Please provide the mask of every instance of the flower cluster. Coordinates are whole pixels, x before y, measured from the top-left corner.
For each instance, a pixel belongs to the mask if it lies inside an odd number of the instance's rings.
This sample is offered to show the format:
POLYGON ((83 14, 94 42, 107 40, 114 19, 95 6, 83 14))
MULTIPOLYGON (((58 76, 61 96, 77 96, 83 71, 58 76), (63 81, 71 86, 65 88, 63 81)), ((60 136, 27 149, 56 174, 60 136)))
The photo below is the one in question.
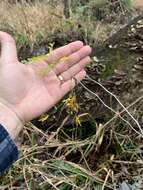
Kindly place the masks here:
POLYGON ((73 95, 74 94, 70 94, 68 98, 64 100, 63 99, 64 104, 67 108, 68 112, 72 115, 74 115, 74 119, 76 126, 81 126, 81 123, 80 118, 78 114, 79 108, 79 106, 77 102, 75 94, 73 95))

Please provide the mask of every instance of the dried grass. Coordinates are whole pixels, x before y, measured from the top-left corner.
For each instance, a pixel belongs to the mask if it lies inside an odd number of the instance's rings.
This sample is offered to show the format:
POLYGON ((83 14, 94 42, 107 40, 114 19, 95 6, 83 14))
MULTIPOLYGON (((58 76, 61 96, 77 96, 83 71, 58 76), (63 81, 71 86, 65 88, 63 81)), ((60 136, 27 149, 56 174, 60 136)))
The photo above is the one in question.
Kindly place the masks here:
POLYGON ((47 3, 45 3, 38 1, 33 4, 27 4, 29 3, 22 4, 18 3, 14 4, 11 4, 6 1, 2 1, 1 3, 0 1, 0 18, 1 16, 0 22, 0 26, 1 30, 9 31, 16 36, 23 35, 27 36, 30 41, 30 42, 35 43, 39 35, 42 39, 43 38, 47 37, 50 32, 50 36, 60 29, 62 29, 62 22, 64 21, 63 8, 62 4, 60 4, 54 8, 47 3))
POLYGON ((75 39, 79 36, 84 38, 90 44, 90 39, 94 40, 96 44, 104 41, 104 40, 108 38, 110 32, 117 27, 110 24, 106 24, 101 22, 97 22, 89 16, 84 17, 82 13, 71 13, 71 17, 69 19, 65 19, 64 12, 63 0, 58 1, 58 3, 53 6, 53 5, 49 3, 51 1, 43 1, 35 0, 35 3, 26 3, 22 4, 18 3, 12 4, 7 1, 8 0, 0 1, 0 30, 8 32, 14 36, 17 42, 20 47, 27 45, 33 46, 35 44, 40 42, 49 41, 49 42, 53 41, 54 37, 62 36, 62 38, 69 36, 73 36, 72 39, 74 39, 75 34, 75 39))

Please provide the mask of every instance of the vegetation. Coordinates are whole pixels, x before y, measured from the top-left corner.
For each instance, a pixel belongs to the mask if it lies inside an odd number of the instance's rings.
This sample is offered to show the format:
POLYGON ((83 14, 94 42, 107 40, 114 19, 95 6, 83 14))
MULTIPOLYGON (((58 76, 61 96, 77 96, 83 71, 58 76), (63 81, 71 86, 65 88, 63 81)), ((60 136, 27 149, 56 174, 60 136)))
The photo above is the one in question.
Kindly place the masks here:
POLYGON ((66 18, 64 14, 65 6, 61 1, 51 0, 53 1, 40 1, 36 0, 32 3, 20 3, 12 4, 14 3, 9 3, 5 0, 0 2, 0 12, 1 16, 0 25, 1 30, 6 31, 10 33, 15 37, 19 51, 22 52, 23 58, 26 56, 23 52, 27 51, 22 49, 25 47, 30 49, 32 53, 33 47, 43 43, 46 44, 46 43, 55 42, 55 47, 66 43, 69 41, 69 37, 73 39, 79 38, 89 43, 93 43, 94 40, 96 43, 101 42, 106 39, 107 39, 112 29, 116 30, 118 26, 113 24, 113 20, 120 23, 121 15, 126 13, 121 11, 130 10, 130 4, 123 1, 115 0, 116 6, 120 10, 115 10, 119 13, 119 17, 117 20, 115 14, 114 16, 110 15, 110 11, 114 12, 114 6, 106 0, 99 1, 90 0, 92 1, 80 1, 76 3, 71 1, 71 6, 69 11, 70 13, 70 18, 66 18), (56 44, 56 41, 58 41, 61 44, 56 44), (104 22, 100 22, 101 19, 104 22))
MULTIPOLYGON (((92 78, 87 77, 84 84, 82 83, 51 110, 25 126, 19 140, 20 158, 4 175, 0 177, 0 189, 3 190, 9 189, 28 190, 109 190, 140 190, 143 186, 143 167, 142 144, 143 132, 141 127, 142 121, 142 89, 139 83, 135 84, 138 88, 138 94, 135 90, 131 94, 127 85, 122 93, 116 93, 116 96, 100 82, 109 78, 118 67, 130 68, 127 64, 133 61, 134 57, 128 56, 131 59, 127 61, 127 57, 126 52, 122 54, 118 51, 108 56, 110 64, 105 67, 100 62, 106 62, 106 59, 102 60, 106 53, 102 52, 101 60, 96 56, 96 52, 93 52, 93 62, 86 70, 92 74, 92 78), (87 105, 95 113, 98 98, 101 102, 99 107, 105 112, 100 116, 100 110, 96 112, 96 118, 90 112, 85 112, 87 105), (82 93, 86 95, 89 103, 81 104, 80 100, 82 93), (100 94, 99 86, 104 91, 100 94), (101 75, 95 80, 97 74, 101 75), (101 94, 105 94, 102 100, 101 94), (123 97, 122 102, 118 101, 123 97), (96 87, 97 91, 93 91, 96 87), (94 68, 97 68, 96 72, 94 68)), ((0 26, 1 30, 11 33, 16 39, 20 58, 24 64, 41 59, 51 51, 53 47, 57 47, 76 39, 80 39, 89 44, 94 48, 101 47, 108 38, 131 20, 135 12, 133 8, 132 1, 128 0, 82 0, 76 1, 72 0, 66 1, 48 0, 21 2, 10 2, 4 0, 0 2, 0 26)))

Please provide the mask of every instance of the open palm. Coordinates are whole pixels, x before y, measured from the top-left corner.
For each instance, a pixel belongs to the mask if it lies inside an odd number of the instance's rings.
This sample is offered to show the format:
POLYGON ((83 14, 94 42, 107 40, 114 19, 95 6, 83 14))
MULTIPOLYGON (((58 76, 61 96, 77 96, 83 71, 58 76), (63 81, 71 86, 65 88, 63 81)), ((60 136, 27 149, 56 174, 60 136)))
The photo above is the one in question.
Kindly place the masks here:
POLYGON ((82 42, 78 41, 74 42, 62 47, 55 50, 44 60, 27 65, 23 65, 18 61, 16 47, 15 42, 11 36, 4 32, 0 32, 1 51, 0 64, 0 101, 3 102, 13 109, 24 121, 28 121, 36 117, 45 112, 53 106, 69 91, 75 86, 75 81, 71 79, 74 77, 79 81, 85 77, 86 73, 83 68, 91 61, 89 55, 91 52, 91 48, 88 46, 84 46, 82 42), (38 74, 41 70, 47 67, 47 64, 52 62, 57 63, 46 75, 42 77, 42 76, 38 74), (60 81, 59 76, 62 76, 63 81, 60 81), (64 57, 68 57, 68 59, 61 59, 64 57))

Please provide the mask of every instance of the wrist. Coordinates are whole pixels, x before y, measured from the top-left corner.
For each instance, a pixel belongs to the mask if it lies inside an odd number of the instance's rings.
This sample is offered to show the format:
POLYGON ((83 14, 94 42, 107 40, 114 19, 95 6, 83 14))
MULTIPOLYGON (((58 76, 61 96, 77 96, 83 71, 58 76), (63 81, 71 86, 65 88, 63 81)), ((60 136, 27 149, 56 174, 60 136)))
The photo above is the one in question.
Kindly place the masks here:
POLYGON ((16 138, 22 129, 24 125, 16 113, 11 109, 4 104, 2 103, 0 103, 0 122, 7 131, 13 140, 16 138))

